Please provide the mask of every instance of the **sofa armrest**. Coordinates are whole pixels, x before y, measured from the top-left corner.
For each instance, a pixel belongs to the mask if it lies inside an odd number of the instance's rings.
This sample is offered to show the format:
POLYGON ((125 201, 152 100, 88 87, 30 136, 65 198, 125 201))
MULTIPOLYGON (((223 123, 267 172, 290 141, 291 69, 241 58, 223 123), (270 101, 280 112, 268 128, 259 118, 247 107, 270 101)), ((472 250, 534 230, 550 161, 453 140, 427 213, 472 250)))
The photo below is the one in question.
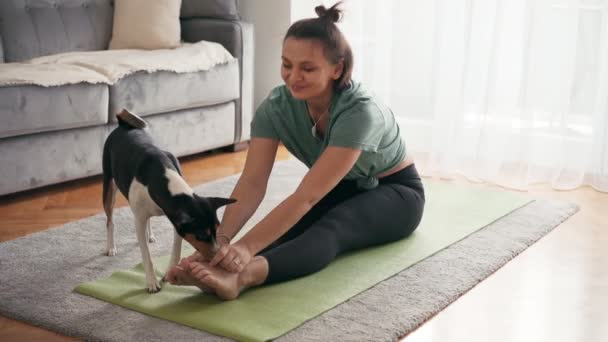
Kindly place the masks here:
POLYGON ((182 0, 182 5, 180 13, 180 18, 192 18, 196 17, 209 18, 213 18, 229 20, 241 20, 238 11, 238 0, 182 0))
POLYGON ((217 42, 221 44, 239 61, 240 83, 241 96, 237 102, 235 136, 235 143, 250 139, 250 122, 253 116, 253 108, 254 42, 253 25, 245 22, 229 20, 205 18, 190 18, 181 20, 182 39, 186 42, 197 42, 203 40, 217 42))
POLYGON ((240 138, 235 140, 238 142, 250 140, 250 124, 253 118, 254 110, 254 28, 253 24, 241 22, 243 37, 243 52, 241 76, 241 114, 242 128, 240 134, 240 138))
POLYGON ((2 37, 0 34, 0 63, 4 63, 4 55, 3 42, 2 37))
POLYGON ((182 39, 186 42, 197 42, 203 40, 217 42, 221 44, 236 58, 240 58, 242 49, 242 31, 240 22, 219 19, 203 18, 190 18, 181 20, 181 31, 182 39))

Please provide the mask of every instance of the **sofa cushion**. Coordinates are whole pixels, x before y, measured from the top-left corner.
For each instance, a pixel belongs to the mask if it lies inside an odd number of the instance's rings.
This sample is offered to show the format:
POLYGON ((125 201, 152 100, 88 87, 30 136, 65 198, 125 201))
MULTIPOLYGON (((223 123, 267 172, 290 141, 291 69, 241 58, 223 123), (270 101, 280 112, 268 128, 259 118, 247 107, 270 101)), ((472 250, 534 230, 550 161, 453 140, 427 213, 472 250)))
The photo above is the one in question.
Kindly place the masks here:
POLYGON ((69 128, 97 125, 107 123, 108 102, 109 92, 107 85, 95 84, 77 84, 53 87, 46 87, 27 85, 7 87, 0 87, 0 138, 15 136, 39 132, 59 130, 69 128))
MULTIPOLYGON (((0 140, 0 195, 98 174, 102 171, 102 154, 104 142, 109 132, 115 128, 113 124, 45 133, 0 140)), ((234 140, 234 103, 227 103, 222 105, 193 109, 149 117, 146 120, 150 126, 150 132, 159 146, 179 156, 195 153, 232 144, 234 140)))
POLYGON ((33 188, 46 185, 94 175, 101 172, 103 144, 111 127, 107 125, 43 133, 0 140, 0 195, 33 188))
POLYGON ((111 0, 0 0, 0 35, 3 39, 5 62, 11 62, 20 61, 40 56, 69 51, 100 50, 107 49, 112 29, 113 9, 111 0))
POLYGON ((182 110, 161 115, 150 116, 146 118, 150 131, 158 145, 178 156, 193 154, 215 148, 226 146, 234 143, 235 129, 235 102, 230 102, 213 106, 182 110))
POLYGON ((180 46, 180 23, 179 16, 181 0, 158 0, 154 1, 144 0, 115 0, 115 5, 112 38, 111 38, 109 49, 168 49, 180 46))
POLYGON ((110 81, 106 75, 102 74, 93 68, 88 68, 84 66, 76 64, 58 63, 36 63, 31 59, 29 63, 0 63, 0 87, 27 85, 33 85, 45 87, 52 87, 70 84, 78 84, 82 83, 95 84, 109 84, 110 81))
POLYGON ((95 84, 99 83, 114 84, 122 78, 137 72, 169 71, 179 73, 195 72, 211 69, 217 65, 236 60, 220 43, 201 41, 193 44, 189 43, 174 49, 142 50, 108 50, 64 53, 35 58, 23 63, 8 63, 0 64, 0 86, 20 84, 29 84, 45 86, 52 86, 85 82, 95 84))
POLYGON ((145 116, 154 114, 223 103, 238 99, 240 94, 240 86, 238 60, 233 60, 227 63, 218 65, 209 70, 199 72, 181 73, 162 71, 151 73, 139 72, 123 78, 110 87, 110 120, 115 121, 115 115, 125 108, 141 116, 145 116))
POLYGON ((215 18, 229 20, 239 20, 238 5, 238 0, 182 0, 182 4, 180 16, 183 18, 191 18, 195 17, 208 18, 215 18))

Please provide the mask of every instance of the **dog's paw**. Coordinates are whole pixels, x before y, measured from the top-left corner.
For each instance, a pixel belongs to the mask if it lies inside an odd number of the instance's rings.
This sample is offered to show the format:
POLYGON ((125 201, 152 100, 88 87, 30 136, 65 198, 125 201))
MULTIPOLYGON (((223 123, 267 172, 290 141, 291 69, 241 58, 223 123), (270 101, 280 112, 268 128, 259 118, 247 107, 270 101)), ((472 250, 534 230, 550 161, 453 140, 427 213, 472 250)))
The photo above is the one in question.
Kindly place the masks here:
POLYGON ((161 286, 159 282, 155 282, 154 284, 149 284, 147 289, 150 294, 157 293, 161 290, 162 287, 161 286))
POLYGON ((106 254, 108 256, 116 256, 117 254, 117 248, 111 248, 110 250, 109 248, 106 254))

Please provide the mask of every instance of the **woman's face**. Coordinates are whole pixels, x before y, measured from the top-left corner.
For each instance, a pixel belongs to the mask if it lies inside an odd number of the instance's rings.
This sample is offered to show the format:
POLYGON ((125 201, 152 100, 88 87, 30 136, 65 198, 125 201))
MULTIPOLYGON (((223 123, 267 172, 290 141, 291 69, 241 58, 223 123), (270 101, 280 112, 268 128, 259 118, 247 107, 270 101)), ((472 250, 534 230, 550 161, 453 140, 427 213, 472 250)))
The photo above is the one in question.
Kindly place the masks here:
POLYGON ((342 70, 342 63, 336 64, 331 64, 324 55, 324 49, 322 43, 313 39, 300 39, 289 37, 283 42, 282 57, 281 76, 294 98, 302 100, 306 100, 320 96, 332 91, 333 81, 340 77, 342 70))

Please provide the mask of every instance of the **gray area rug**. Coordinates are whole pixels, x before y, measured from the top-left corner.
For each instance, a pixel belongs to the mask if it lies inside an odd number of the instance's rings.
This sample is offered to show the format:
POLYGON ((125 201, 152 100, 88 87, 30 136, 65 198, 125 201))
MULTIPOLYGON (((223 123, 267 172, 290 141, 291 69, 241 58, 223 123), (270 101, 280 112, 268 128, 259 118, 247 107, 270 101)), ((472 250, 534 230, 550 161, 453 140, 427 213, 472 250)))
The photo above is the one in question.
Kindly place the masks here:
MULTIPOLYGON (((108 276, 114 271, 131 267, 141 261, 129 207, 115 210, 116 241, 119 251, 116 257, 103 256, 105 241, 105 215, 100 214, 45 231, 0 244, 0 314, 64 334, 88 340, 119 341, 224 341, 228 339, 152 317, 76 293, 71 290, 80 283, 108 276)), ((579 210, 575 204, 553 201, 533 201, 458 242, 313 319, 278 339, 284 341, 393 341, 413 330, 579 210)), ((305 169, 298 161, 279 162, 275 167, 266 198, 260 209, 247 226, 250 227, 275 205, 294 189, 305 169)), ((151 246, 153 256, 167 255, 170 251, 173 229, 165 218, 155 218, 151 225, 159 241, 151 246)), ((196 187, 196 193, 205 196, 228 196, 238 177, 232 176, 196 187)))

